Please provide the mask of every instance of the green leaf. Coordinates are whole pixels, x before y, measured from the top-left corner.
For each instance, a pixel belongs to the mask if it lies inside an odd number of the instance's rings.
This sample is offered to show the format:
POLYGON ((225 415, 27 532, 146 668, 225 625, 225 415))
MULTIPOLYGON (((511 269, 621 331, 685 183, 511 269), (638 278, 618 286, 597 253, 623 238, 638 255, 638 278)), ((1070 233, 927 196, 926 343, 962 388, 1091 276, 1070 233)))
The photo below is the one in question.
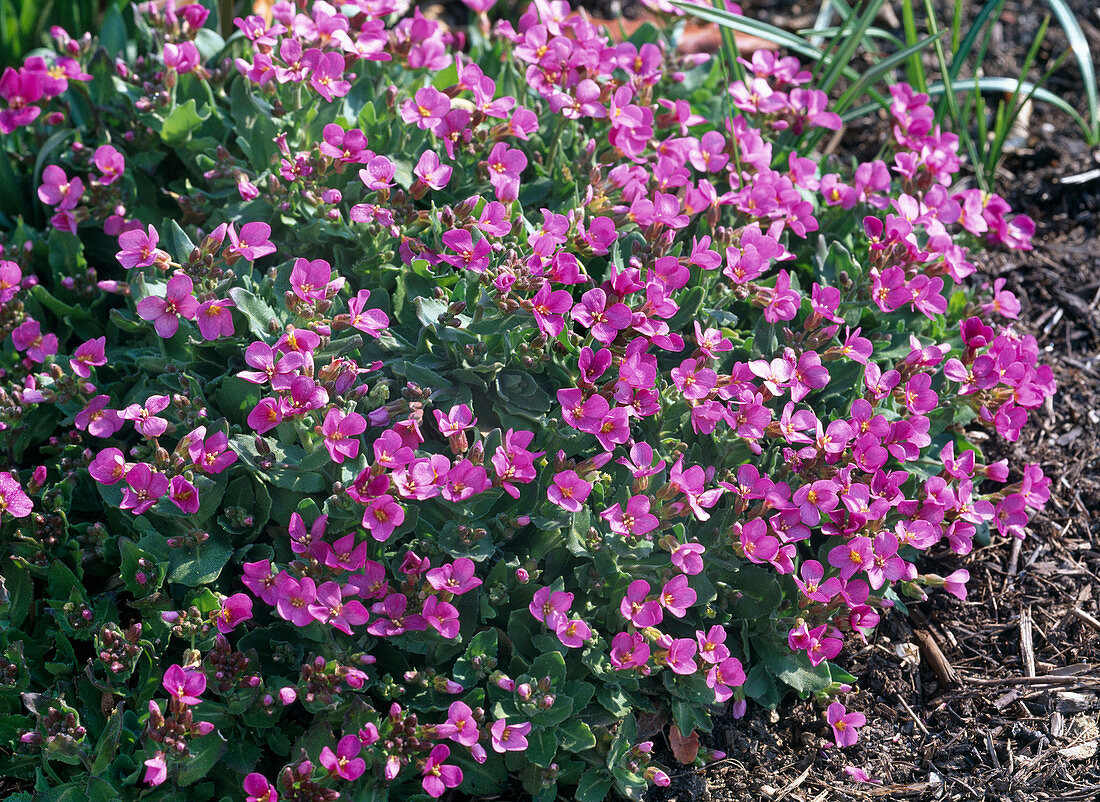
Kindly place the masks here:
POLYGON ((228 293, 238 309, 247 318, 251 332, 260 339, 265 341, 273 334, 273 329, 277 331, 281 329, 280 325, 274 311, 262 300, 248 290, 238 287, 228 289, 228 293))
POLYGON ((179 145, 186 141, 201 126, 203 121, 209 116, 208 110, 204 116, 199 114, 196 108, 196 101, 192 98, 174 108, 164 120, 161 129, 161 136, 165 143, 171 145, 179 145))
POLYGON ((194 553, 174 551, 171 562, 172 566, 168 578, 169 582, 184 584, 194 587, 212 582, 218 577, 232 554, 232 548, 226 544, 224 534, 213 534, 206 542, 195 547, 194 553))
POLYGON ((553 761, 557 751, 557 740, 553 729, 538 729, 528 735, 528 748, 524 754, 530 762, 546 769, 553 761))
POLYGON ((612 787, 612 781, 603 769, 589 768, 582 776, 577 788, 575 799, 579 802, 603 802, 612 787))
POLYGON ((558 728, 561 747, 566 750, 577 753, 594 748, 596 744, 596 738, 587 724, 574 717, 562 723, 558 728))
POLYGON ((191 739, 188 744, 192 755, 183 765, 177 780, 178 784, 182 786, 187 786, 207 777, 211 769, 216 765, 227 750, 227 740, 216 730, 206 735, 191 739))

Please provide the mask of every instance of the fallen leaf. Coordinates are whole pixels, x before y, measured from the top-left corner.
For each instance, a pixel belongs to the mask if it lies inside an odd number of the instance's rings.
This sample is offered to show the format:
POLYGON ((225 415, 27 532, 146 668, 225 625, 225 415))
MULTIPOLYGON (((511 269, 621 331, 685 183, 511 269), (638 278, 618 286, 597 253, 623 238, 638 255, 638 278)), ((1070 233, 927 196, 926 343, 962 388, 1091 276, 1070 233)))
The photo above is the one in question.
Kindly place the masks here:
POLYGON ((675 723, 670 725, 669 736, 669 743, 673 754, 680 763, 687 765, 693 764, 699 752, 700 742, 698 734, 694 729, 685 739, 675 723))

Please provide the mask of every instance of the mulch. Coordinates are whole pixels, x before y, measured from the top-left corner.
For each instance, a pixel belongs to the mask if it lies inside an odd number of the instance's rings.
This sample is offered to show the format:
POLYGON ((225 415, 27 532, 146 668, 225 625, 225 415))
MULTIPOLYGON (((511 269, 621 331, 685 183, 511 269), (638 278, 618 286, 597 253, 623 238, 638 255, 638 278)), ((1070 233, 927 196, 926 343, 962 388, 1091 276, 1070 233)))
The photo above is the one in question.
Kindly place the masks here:
MULTIPOLYGON (((931 800, 987 800, 1083 802, 1100 799, 1100 510, 1100 151, 1091 152, 1072 123, 1059 113, 1035 103, 1026 141, 1008 153, 996 190, 1038 223, 1032 252, 989 251, 980 255, 979 268, 988 279, 1003 278, 1024 304, 1019 328, 1035 336, 1059 383, 1059 392, 1044 409, 1036 410, 1018 443, 986 442, 992 459, 1004 457, 1014 466, 1037 461, 1053 479, 1051 500, 1022 541, 998 539, 963 558, 947 553, 930 557, 929 571, 966 567, 973 576, 965 602, 942 593, 911 609, 910 617, 888 616, 865 648, 846 652, 844 665, 860 680, 845 704, 868 714, 858 745, 848 749, 830 748, 831 734, 819 707, 810 700, 789 699, 775 713, 752 707, 744 719, 719 718, 703 745, 729 753, 726 759, 701 769, 672 769, 673 785, 650 795, 651 802, 820 801, 836 799, 931 800), (844 768, 858 767, 880 783, 855 783, 844 768)), ((1008 1, 984 72, 988 75, 1017 76, 1046 5, 1008 1)), ((746 13, 790 29, 812 26, 816 3, 745 2, 746 13)), ((1073 5, 1095 55, 1100 54, 1100 16, 1091 0, 1076 0, 1073 5)), ((1047 87, 1069 99, 1084 97, 1072 57, 1053 76, 1047 87)), ((876 148, 883 135, 866 127, 848 132, 839 152, 858 153, 869 139, 876 148)), ((1041 49, 1039 69, 1066 49, 1066 38, 1053 22, 1048 43, 1041 49)))

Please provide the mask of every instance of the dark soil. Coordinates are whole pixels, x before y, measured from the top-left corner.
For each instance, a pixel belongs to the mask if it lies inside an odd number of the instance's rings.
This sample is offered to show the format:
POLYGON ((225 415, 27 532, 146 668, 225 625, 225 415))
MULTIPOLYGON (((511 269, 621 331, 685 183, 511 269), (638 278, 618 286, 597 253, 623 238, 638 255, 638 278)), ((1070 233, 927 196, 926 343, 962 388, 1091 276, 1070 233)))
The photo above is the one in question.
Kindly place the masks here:
MULTIPOLYGON (((1032 252, 989 251, 977 262, 987 278, 1005 278, 1024 304, 1020 327, 1036 337, 1059 382, 1059 392, 1045 410, 1036 410, 1018 443, 986 443, 993 457, 1007 457, 1012 465, 1038 461, 1053 480, 1051 502, 1032 524, 1025 541, 997 541, 963 558, 943 554, 942 573, 965 566, 973 576, 965 602, 940 593, 905 617, 887 618, 867 647, 849 655, 846 665, 860 680, 849 705, 869 715, 857 746, 844 750, 829 747, 831 737, 820 708, 810 701, 789 700, 773 713, 755 708, 743 719, 719 718, 705 745, 728 752, 729 758, 702 769, 672 770, 673 785, 650 798, 664 802, 863 799, 1048 800, 1079 802, 1100 799, 1100 528, 1094 520, 1100 510, 1100 186, 1100 152, 1091 152, 1071 120, 1036 103, 1024 142, 1008 154, 996 190, 1038 223, 1032 252), (881 784, 855 783, 842 769, 860 767, 881 784)), ((1009 1, 997 26, 984 74, 1016 77, 1047 7, 1045 3, 1009 1)), ((812 26, 817 3, 743 2, 747 14, 792 30, 812 26)), ((1052 77, 1047 87, 1072 101, 1085 95, 1072 57, 1052 77)), ((1100 53, 1100 17, 1092 0, 1074 0, 1073 5, 1095 56, 1100 53)), ((846 132, 838 151, 859 154, 863 144, 883 141, 873 122, 846 132)), ((1035 74, 1066 49, 1066 38, 1053 22, 1035 74)))

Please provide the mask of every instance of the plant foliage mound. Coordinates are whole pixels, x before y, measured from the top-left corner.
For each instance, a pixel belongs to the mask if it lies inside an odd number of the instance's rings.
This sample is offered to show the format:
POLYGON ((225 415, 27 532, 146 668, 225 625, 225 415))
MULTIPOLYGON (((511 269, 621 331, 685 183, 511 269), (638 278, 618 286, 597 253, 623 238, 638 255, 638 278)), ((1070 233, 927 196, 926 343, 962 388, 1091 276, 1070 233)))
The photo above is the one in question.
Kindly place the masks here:
POLYGON ((813 75, 793 58, 762 52, 736 64, 677 55, 668 32, 647 25, 621 45, 562 2, 536 2, 515 20, 489 21, 489 2, 469 0, 471 25, 460 31, 389 1, 280 3, 271 19, 237 18, 231 37, 196 3, 108 16, 98 40, 53 29, 54 44, 1 75, 0 458, 0 770, 54 799, 400 800, 522 788, 544 802, 564 793, 589 802, 669 782, 636 718, 642 712, 667 717, 682 760, 706 760, 689 745, 717 710, 776 705, 786 692, 817 696, 841 746, 854 743, 863 715, 845 710, 844 645, 866 638, 884 613, 941 588, 963 597, 967 573, 921 574, 921 553, 964 554, 994 536, 1021 536, 1050 484, 1037 467, 986 461, 974 441, 1017 434, 1056 387, 1033 339, 1011 328, 1019 303, 1001 285, 968 287, 973 247, 1027 248, 1033 225, 996 196, 959 185, 959 139, 939 127, 927 97, 898 82, 887 93, 893 133, 873 162, 832 163, 816 148, 842 124, 813 75))

